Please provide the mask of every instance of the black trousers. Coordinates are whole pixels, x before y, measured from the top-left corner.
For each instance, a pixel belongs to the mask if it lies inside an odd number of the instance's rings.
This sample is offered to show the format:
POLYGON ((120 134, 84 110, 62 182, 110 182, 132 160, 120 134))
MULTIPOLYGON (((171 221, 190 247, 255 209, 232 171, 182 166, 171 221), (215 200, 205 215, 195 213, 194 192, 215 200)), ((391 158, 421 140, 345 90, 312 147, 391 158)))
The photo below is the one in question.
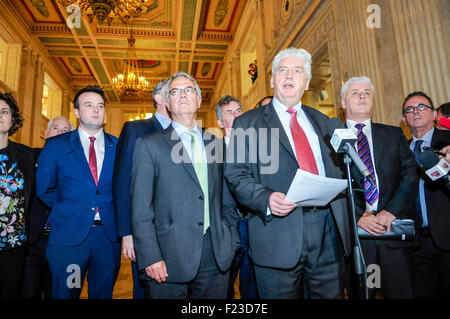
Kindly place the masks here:
POLYGON ((368 290, 370 299, 374 298, 378 289, 380 290, 384 298, 389 299, 413 299, 412 278, 413 278, 412 269, 412 248, 391 248, 386 246, 385 241, 379 240, 361 240, 361 246, 366 266, 370 271, 368 274, 368 282, 371 286, 368 290), (380 278, 376 278, 379 274, 380 278), (379 282, 379 287, 376 286, 379 282))
MULTIPOLYGON (((227 291, 229 278, 229 271, 224 273, 219 270, 214 258, 210 229, 205 234, 203 241, 202 252, 199 270, 196 276, 192 281, 184 283, 175 283, 167 282, 159 283, 152 279, 144 282, 146 293, 146 298, 157 299, 225 299, 227 295, 227 291)), ((170 279, 170 271, 168 275, 170 279)))
POLYGON ((26 251, 24 247, 16 248, 3 251, 0 251, 0 300, 5 299, 16 299, 20 298, 21 294, 21 290, 23 279, 24 268, 25 254, 26 251))
POLYGON ((414 297, 422 299, 439 298, 443 298, 450 299, 450 251, 444 251, 439 249, 435 244, 430 233, 426 229, 422 231, 420 229, 415 233, 419 241, 419 247, 414 250, 414 297))
POLYGON ((22 298, 27 299, 51 299, 51 274, 46 255, 46 249, 48 241, 48 235, 42 234, 35 244, 28 247, 25 259, 24 279, 22 293, 22 298))
POLYGON ((268 267, 263 267, 255 264, 255 271, 259 296, 265 299, 296 299, 300 298, 317 299, 338 299, 343 298, 343 257, 337 236, 336 227, 330 209, 315 211, 303 212, 303 239, 301 256, 297 265, 290 269, 279 269, 268 267))

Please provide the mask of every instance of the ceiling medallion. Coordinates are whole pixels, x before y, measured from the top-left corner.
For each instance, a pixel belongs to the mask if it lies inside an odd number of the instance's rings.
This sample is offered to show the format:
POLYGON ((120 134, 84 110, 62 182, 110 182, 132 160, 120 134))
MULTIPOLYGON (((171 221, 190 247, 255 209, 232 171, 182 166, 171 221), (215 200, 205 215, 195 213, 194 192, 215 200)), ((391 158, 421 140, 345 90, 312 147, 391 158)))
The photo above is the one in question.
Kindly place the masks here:
POLYGON ((73 5, 77 6, 85 11, 90 23, 92 23, 95 17, 100 24, 110 24, 113 19, 112 14, 118 17, 125 24, 132 22, 136 18, 147 12, 147 7, 145 4, 145 0, 58 0, 62 5, 67 6, 73 5))
POLYGON ((124 67, 123 72, 118 74, 115 78, 112 79, 113 87, 118 91, 121 96, 128 98, 133 98, 142 97, 146 94, 151 93, 150 85, 149 81, 143 76, 143 72, 140 68, 137 61, 136 56, 135 39, 133 35, 133 31, 132 30, 130 36, 128 39, 128 46, 126 59, 124 62, 124 67))

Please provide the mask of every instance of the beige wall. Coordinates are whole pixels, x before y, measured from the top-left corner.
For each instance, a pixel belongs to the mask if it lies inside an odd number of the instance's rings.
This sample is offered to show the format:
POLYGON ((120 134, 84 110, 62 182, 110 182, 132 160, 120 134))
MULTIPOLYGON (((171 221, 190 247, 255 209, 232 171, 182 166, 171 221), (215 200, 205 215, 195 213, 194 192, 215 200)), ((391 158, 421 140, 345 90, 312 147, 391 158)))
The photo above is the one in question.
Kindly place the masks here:
POLYGON ((317 0, 289 1, 289 6, 286 11, 286 1, 280 0, 266 1, 250 0, 247 6, 233 43, 225 61, 227 67, 220 77, 212 104, 218 101, 223 94, 231 94, 241 99, 247 108, 252 106, 251 101, 257 101, 266 95, 271 94, 270 83, 270 72, 272 59, 280 50, 292 46, 305 48, 314 56, 324 45, 328 45, 331 67, 331 80, 335 113, 342 118, 342 111, 340 105, 340 89, 344 81, 353 76, 365 75, 370 77, 375 85, 376 102, 373 120, 384 123, 399 126, 401 122, 401 103, 406 95, 415 90, 423 90, 431 95, 436 105, 450 100, 449 57, 450 3, 444 0, 379 0, 375 2, 380 8, 381 27, 370 28, 367 23, 374 11, 366 11, 372 0, 317 0), (238 83, 234 69, 240 48, 244 46, 246 30, 255 29, 256 49, 258 64, 258 79, 251 91, 253 96, 243 95, 238 88, 233 87, 230 83, 238 83))

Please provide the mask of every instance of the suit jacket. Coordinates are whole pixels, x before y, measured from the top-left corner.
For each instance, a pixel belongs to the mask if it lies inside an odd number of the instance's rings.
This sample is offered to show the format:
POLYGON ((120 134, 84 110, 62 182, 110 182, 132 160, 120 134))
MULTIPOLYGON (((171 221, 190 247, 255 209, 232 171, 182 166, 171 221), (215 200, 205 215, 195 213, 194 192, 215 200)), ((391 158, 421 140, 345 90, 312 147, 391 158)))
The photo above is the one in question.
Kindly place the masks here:
MULTIPOLYGON (((423 169, 418 169, 418 174, 425 182, 424 188, 429 228, 433 239, 438 248, 444 250, 450 250, 450 193, 446 190, 443 179, 434 182, 425 174, 423 169)), ((445 146, 450 145, 450 131, 440 130, 435 127, 431 143, 431 148, 440 149, 445 146)))
POLYGON ((18 162, 18 166, 22 172, 24 177, 24 200, 25 198, 24 208, 25 226, 27 230, 28 244, 30 243, 30 227, 32 224, 31 217, 32 203, 36 197, 35 188, 35 177, 36 161, 38 154, 37 150, 29 147, 25 145, 8 140, 8 146, 10 151, 13 152, 18 162))
MULTIPOLYGON (((187 282, 195 277, 199 268, 202 250, 204 213, 203 192, 190 159, 172 125, 165 130, 137 139, 133 160, 131 188, 132 197, 131 226, 138 266, 141 270, 163 259, 167 268, 169 282, 187 282)), ((214 256, 219 268, 224 272, 230 267, 239 240, 238 229, 238 219, 232 199, 225 185, 223 175, 223 147, 220 139, 206 133, 204 139, 208 162, 208 180, 210 227, 214 256)))
MULTIPOLYGON (((250 212, 248 219, 250 252, 253 262, 257 265, 287 269, 292 267, 298 263, 302 248, 302 235, 303 219, 302 208, 298 207, 284 218, 275 216, 267 218, 266 214, 271 193, 276 191, 286 194, 299 166, 296 157, 272 103, 250 111, 238 117, 234 121, 230 144, 227 151, 227 162, 225 170, 225 176, 231 191, 238 202, 246 207, 250 212), (243 129, 249 134, 244 143, 239 142, 239 129, 243 129), (269 162, 265 154, 271 154, 273 160, 269 162)), ((338 178, 345 178, 344 173, 341 167, 342 161, 332 149, 327 135, 328 117, 310 107, 303 105, 302 107, 319 138, 321 151, 327 177, 338 178)), ((349 227, 349 218, 346 199, 344 195, 331 200, 330 205, 342 246, 346 255, 350 253, 351 245, 349 227)))
MULTIPOLYGON (((379 194, 378 205, 378 211, 385 210, 392 214, 398 219, 416 219, 412 210, 417 193, 418 183, 418 179, 415 173, 418 166, 412 153, 409 149, 407 141, 401 129, 397 127, 371 122, 373 151, 372 158, 375 164, 375 167, 378 179, 377 185, 379 194)), ((354 187, 360 190, 355 192, 356 219, 358 220, 366 210, 364 191, 364 180, 363 176, 353 164, 351 170, 354 181, 354 187)), ((411 242, 399 241, 383 241, 388 247, 401 247, 413 245, 411 242)))
POLYGON ((64 246, 74 246, 80 244, 87 236, 91 228, 97 208, 107 237, 113 242, 117 242, 117 229, 115 219, 112 189, 112 178, 117 138, 104 132, 105 148, 105 154, 102 168, 97 187, 91 172, 80 141, 78 130, 74 130, 48 139, 38 159, 38 168, 36 174, 37 195, 51 210, 50 216, 51 230, 49 237, 49 244, 64 246))
POLYGON ((116 157, 114 165, 113 184, 113 190, 117 224, 118 230, 118 236, 122 237, 131 234, 131 219, 130 215, 131 207, 130 192, 131 174, 133 151, 138 138, 155 132, 163 130, 163 128, 155 116, 151 118, 143 120, 127 122, 124 125, 122 129, 116 151, 116 157))

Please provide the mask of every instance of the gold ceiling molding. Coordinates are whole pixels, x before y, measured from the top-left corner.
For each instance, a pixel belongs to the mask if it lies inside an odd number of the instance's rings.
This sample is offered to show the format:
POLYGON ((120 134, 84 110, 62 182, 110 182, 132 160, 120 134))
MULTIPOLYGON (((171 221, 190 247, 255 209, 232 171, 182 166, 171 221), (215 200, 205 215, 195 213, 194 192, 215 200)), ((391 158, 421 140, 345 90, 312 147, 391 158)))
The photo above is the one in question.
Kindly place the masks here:
POLYGON ((199 40, 211 40, 224 41, 228 41, 231 43, 233 39, 233 37, 231 34, 220 32, 201 32, 203 33, 199 35, 199 40))
POLYGON ((71 34, 70 30, 66 25, 60 24, 62 25, 50 24, 37 24, 32 26, 32 32, 66 32, 70 34, 71 34))
POLYGON ((96 25, 96 30, 95 28, 96 33, 103 34, 111 34, 116 35, 129 34, 132 28, 135 35, 142 36, 148 36, 169 37, 175 37, 175 31, 171 28, 164 28, 152 27, 150 28, 146 27, 142 27, 134 25, 133 26, 119 25, 96 25))

